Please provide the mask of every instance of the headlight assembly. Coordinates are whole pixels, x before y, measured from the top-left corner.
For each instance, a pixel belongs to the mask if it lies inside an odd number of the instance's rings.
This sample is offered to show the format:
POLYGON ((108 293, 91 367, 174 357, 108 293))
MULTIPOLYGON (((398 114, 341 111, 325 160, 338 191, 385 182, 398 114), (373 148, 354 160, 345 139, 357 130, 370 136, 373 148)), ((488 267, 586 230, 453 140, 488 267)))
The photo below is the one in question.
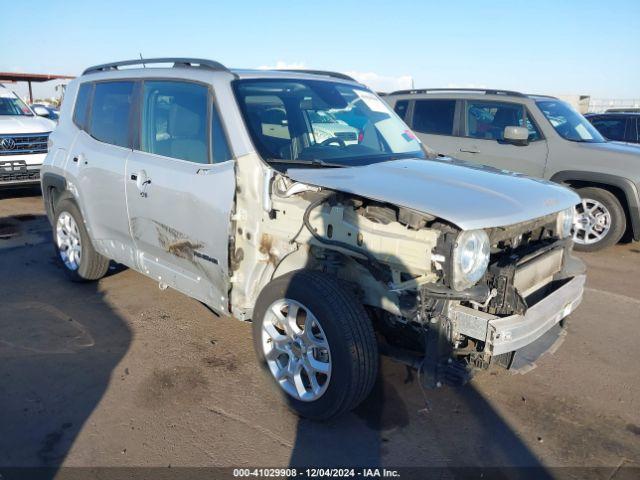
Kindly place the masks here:
POLYGON ((476 284, 482 277, 486 271, 489 263, 490 249, 490 242, 487 233, 483 230, 473 230, 469 231, 462 231, 457 238, 453 253, 452 286, 455 290, 460 291, 468 288, 476 284))
POLYGON ((573 226, 575 211, 576 210, 572 207, 563 211, 558 214, 557 225, 557 231, 561 238, 565 238, 570 236, 573 226))

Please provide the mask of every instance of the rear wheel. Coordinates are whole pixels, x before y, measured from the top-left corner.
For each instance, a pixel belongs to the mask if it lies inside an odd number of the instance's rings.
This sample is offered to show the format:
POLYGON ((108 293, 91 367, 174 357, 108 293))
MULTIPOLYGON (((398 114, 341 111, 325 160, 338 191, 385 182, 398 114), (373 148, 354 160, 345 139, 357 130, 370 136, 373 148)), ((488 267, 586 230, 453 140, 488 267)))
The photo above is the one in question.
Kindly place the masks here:
POLYGON ((594 187, 586 187, 577 190, 582 202, 576 206, 576 215, 574 220, 573 237, 575 249, 581 251, 597 251, 618 243, 626 231, 626 216, 624 210, 617 197, 609 191, 594 187))
POLYGON ((55 206, 54 229, 54 241, 57 257, 70 279, 74 281, 87 281, 100 279, 107 273, 109 266, 109 260, 95 251, 90 239, 80 212, 75 203, 68 199, 63 199, 55 206))
POLYGON ((253 328, 254 344, 258 359, 278 387, 290 408, 303 417, 319 420, 335 417, 354 408, 368 395, 375 381, 378 365, 378 351, 371 322, 360 302, 333 277, 321 272, 302 270, 277 278, 265 287, 259 297, 254 310, 253 328))

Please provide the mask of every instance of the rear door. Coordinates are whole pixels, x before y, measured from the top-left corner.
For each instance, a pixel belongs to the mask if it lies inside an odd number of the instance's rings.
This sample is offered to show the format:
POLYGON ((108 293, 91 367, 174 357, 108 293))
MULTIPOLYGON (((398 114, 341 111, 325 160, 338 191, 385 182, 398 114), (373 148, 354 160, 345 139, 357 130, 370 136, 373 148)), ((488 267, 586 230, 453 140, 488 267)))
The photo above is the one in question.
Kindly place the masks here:
POLYGON ((82 213, 96 249, 103 254, 119 262, 132 265, 134 260, 127 214, 125 191, 125 166, 131 151, 130 125, 131 121, 134 81, 102 81, 94 83, 90 82, 80 85, 75 107, 73 120, 79 130, 72 146, 66 168, 76 190, 82 213))
POLYGON ((140 84, 138 142, 127 164, 126 187, 131 232, 135 243, 139 268, 148 275, 221 311, 227 311, 228 273, 228 241, 230 234, 230 218, 235 188, 234 161, 231 156, 226 137, 209 87, 199 83, 171 80, 146 80, 140 84))
POLYGON ((461 135, 458 139, 458 152, 454 155, 461 159, 492 166, 501 169, 519 172, 538 177, 543 177, 548 151, 547 143, 538 127, 527 111, 524 105, 516 103, 479 100, 464 100, 461 112, 461 135), (503 141, 503 131, 506 126, 526 126, 529 131, 529 144, 524 146, 516 146, 503 141))

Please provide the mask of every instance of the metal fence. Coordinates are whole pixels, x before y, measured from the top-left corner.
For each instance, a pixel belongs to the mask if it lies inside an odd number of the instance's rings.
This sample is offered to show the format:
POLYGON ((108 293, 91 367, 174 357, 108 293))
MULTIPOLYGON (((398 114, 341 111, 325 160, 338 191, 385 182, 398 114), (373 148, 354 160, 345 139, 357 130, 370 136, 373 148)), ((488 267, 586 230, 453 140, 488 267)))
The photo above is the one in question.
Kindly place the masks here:
POLYGON ((640 98, 632 99, 615 99, 591 98, 589 102, 589 112, 600 113, 613 108, 617 109, 630 108, 640 108, 640 98))

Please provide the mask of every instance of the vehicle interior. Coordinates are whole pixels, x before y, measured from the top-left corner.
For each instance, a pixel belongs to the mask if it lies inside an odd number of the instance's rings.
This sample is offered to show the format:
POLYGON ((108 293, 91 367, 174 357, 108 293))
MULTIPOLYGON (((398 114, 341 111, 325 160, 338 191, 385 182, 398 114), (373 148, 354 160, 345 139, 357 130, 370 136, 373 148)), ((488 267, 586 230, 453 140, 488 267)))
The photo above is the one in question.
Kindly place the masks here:
POLYGON ((276 162, 294 161, 310 162, 316 160, 342 161, 346 164, 357 164, 368 159, 411 152, 414 156, 422 154, 419 143, 408 130, 400 128, 403 124, 374 96, 368 92, 380 105, 375 104, 373 110, 350 86, 320 81, 250 81, 238 81, 235 87, 239 102, 254 142, 265 160, 276 162), (334 133, 321 137, 317 127, 319 117, 326 123, 343 124, 348 132, 334 133), (357 138, 348 137, 349 143, 345 140, 348 133, 355 135, 357 130, 357 138))

